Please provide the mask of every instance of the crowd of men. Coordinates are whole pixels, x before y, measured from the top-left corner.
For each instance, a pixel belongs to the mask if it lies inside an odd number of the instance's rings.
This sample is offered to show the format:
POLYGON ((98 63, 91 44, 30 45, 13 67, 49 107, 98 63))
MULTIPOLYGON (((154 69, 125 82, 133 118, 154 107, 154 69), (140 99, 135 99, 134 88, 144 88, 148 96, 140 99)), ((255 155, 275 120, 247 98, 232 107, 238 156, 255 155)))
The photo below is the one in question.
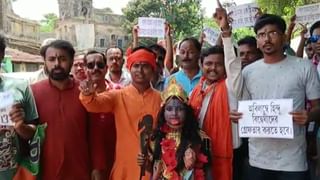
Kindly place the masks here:
MULTIPOLYGON (((189 96, 189 103, 192 107, 200 127, 208 136, 211 142, 211 157, 209 179, 220 180, 320 180, 320 132, 319 128, 320 118, 319 112, 320 106, 320 21, 315 22, 310 28, 310 38, 305 38, 306 29, 301 34, 301 43, 295 54, 289 53, 291 32, 287 31, 285 20, 276 15, 264 14, 259 16, 253 28, 257 37, 248 36, 238 41, 236 45, 232 43, 232 30, 226 10, 218 7, 213 17, 221 30, 221 42, 215 46, 204 49, 198 39, 191 37, 186 37, 174 48, 171 37, 171 27, 166 23, 165 45, 154 44, 148 47, 139 47, 138 26, 133 27, 133 45, 125 53, 120 47, 111 47, 102 52, 91 50, 84 54, 76 56, 75 49, 69 41, 53 39, 43 44, 40 53, 44 61, 43 73, 47 76, 29 85, 23 80, 15 79, 0 73, 0 92, 12 94, 15 102, 9 113, 13 126, 0 126, 0 180, 13 180, 19 167, 19 156, 28 156, 28 140, 32 139, 38 124, 46 124, 45 139, 41 147, 40 170, 39 178, 45 180, 73 180, 140 179, 141 168, 137 162, 137 157, 140 152, 139 123, 147 118, 157 119, 157 115, 162 104, 160 93, 173 77, 189 96), (238 124, 243 114, 237 110, 239 100, 274 99, 287 99, 293 99, 293 110, 291 114, 294 126, 294 139, 256 138, 240 138, 238 134, 238 124), (308 57, 303 60, 304 49, 308 57)), ((5 56, 5 39, 0 36, 0 60, 5 56)), ((152 171, 148 171, 141 179, 150 179, 152 171)), ((292 31, 294 24, 294 17, 287 29, 292 31)))

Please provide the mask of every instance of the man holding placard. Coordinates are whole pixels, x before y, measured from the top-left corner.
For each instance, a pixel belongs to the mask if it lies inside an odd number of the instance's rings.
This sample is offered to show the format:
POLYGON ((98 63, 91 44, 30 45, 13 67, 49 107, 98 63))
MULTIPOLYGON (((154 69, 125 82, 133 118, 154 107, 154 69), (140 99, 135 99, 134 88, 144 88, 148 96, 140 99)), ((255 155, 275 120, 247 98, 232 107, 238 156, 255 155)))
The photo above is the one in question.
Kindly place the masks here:
MULTIPOLYGON (((309 61, 305 61, 296 57, 284 55, 284 45, 286 37, 285 33, 286 27, 285 21, 280 17, 276 15, 264 14, 256 22, 254 28, 256 34, 258 47, 263 53, 264 58, 249 65, 242 71, 243 79, 243 99, 252 100, 252 105, 247 106, 248 111, 258 112, 259 117, 252 117, 258 114, 251 114, 251 118, 244 118, 249 114, 235 112, 231 112, 230 116, 232 120, 237 121, 241 119, 239 125, 241 136, 241 124, 250 121, 257 124, 282 122, 285 120, 279 116, 275 117, 268 115, 274 113, 280 115, 291 114, 293 122, 293 139, 284 139, 280 133, 278 138, 270 138, 270 136, 255 136, 251 135, 249 141, 249 160, 250 164, 249 177, 253 180, 268 180, 272 179, 279 180, 304 180, 307 176, 306 140, 305 139, 306 130, 305 125, 307 123, 308 115, 305 109, 305 99, 310 100, 313 108, 320 106, 320 83, 316 70, 309 61), (291 99, 293 111, 284 110, 280 103, 285 99, 291 99), (262 103, 265 99, 270 106, 257 106, 256 102, 262 103)), ((269 128, 263 127, 258 127, 255 129, 251 129, 250 132, 271 132, 268 134, 279 133, 280 127, 269 128)), ((239 110, 246 109, 245 105, 239 105, 239 110)))
MULTIPOLYGON (((33 96, 31 90, 26 81, 22 80, 15 79, 8 77, 0 76, 0 146, 0 180, 6 180, 13 179, 17 169, 17 156, 20 156, 22 153, 23 145, 27 143, 27 140, 30 140, 33 136, 37 127, 31 124, 35 124, 35 121, 38 117, 33 96)), ((4 55, 6 46, 4 37, 0 35, 0 65, 4 55)))

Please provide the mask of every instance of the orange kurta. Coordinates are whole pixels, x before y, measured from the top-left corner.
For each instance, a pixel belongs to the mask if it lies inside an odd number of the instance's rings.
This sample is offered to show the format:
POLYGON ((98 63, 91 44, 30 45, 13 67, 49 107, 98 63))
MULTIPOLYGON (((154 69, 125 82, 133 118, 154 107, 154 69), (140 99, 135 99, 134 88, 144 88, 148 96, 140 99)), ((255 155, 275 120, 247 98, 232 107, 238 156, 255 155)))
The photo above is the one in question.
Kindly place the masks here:
POLYGON ((229 117, 228 94, 225 80, 222 80, 208 87, 204 90, 201 90, 204 82, 204 78, 202 78, 199 84, 195 88, 192 93, 190 99, 190 104, 194 109, 196 113, 196 118, 199 115, 204 97, 211 91, 214 91, 210 99, 207 109, 202 129, 204 130, 211 139, 212 159, 212 164, 211 162, 213 179, 216 180, 232 180, 232 160, 233 150, 232 141, 231 122, 229 117))
MULTIPOLYGON (((160 108, 161 100, 160 93, 151 88, 147 90, 141 95, 133 85, 130 85, 120 90, 113 90, 101 93, 101 94, 89 96, 84 96, 80 93, 80 99, 82 103, 89 112, 113 112, 115 116, 116 134, 117 138, 116 143, 116 155, 115 160, 111 174, 110 179, 114 180, 139 179, 140 173, 140 168, 137 163, 137 156, 140 151, 140 142, 139 137, 138 124, 144 116, 150 114, 153 118, 153 125, 155 128, 157 114, 160 108)), ((143 179, 150 179, 150 174, 146 174, 143 179)))

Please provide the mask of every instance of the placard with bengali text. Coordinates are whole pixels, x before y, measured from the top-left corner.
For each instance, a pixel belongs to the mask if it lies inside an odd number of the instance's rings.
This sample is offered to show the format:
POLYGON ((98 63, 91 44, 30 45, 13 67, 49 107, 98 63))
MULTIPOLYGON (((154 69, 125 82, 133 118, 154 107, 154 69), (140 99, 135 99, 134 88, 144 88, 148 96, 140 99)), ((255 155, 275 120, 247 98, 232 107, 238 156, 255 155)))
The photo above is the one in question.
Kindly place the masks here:
POLYGON ((292 112, 293 106, 293 99, 272 99, 268 100, 257 100, 243 101, 239 101, 238 111, 243 113, 243 117, 239 121, 239 137, 249 137, 272 138, 279 138, 292 139, 294 136, 293 123, 292 116, 288 113, 292 112))

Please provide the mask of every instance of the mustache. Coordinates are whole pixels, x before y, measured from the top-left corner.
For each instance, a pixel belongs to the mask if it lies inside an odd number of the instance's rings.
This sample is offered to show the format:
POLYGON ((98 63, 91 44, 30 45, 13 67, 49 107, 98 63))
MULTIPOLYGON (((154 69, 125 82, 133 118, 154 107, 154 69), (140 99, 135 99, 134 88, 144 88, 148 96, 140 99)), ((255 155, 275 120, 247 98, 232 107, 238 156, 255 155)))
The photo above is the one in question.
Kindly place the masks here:
POLYGON ((95 68, 91 73, 92 74, 98 74, 96 73, 101 74, 101 71, 100 70, 95 68))
POLYGON ((61 67, 56 67, 51 70, 52 72, 57 70, 65 72, 65 70, 61 67))
POLYGON ((273 44, 269 42, 267 44, 266 42, 263 46, 263 47, 267 46, 271 46, 269 45, 273 46, 273 44))
POLYGON ((183 59, 180 60, 182 61, 191 61, 191 59, 187 58, 183 59))

